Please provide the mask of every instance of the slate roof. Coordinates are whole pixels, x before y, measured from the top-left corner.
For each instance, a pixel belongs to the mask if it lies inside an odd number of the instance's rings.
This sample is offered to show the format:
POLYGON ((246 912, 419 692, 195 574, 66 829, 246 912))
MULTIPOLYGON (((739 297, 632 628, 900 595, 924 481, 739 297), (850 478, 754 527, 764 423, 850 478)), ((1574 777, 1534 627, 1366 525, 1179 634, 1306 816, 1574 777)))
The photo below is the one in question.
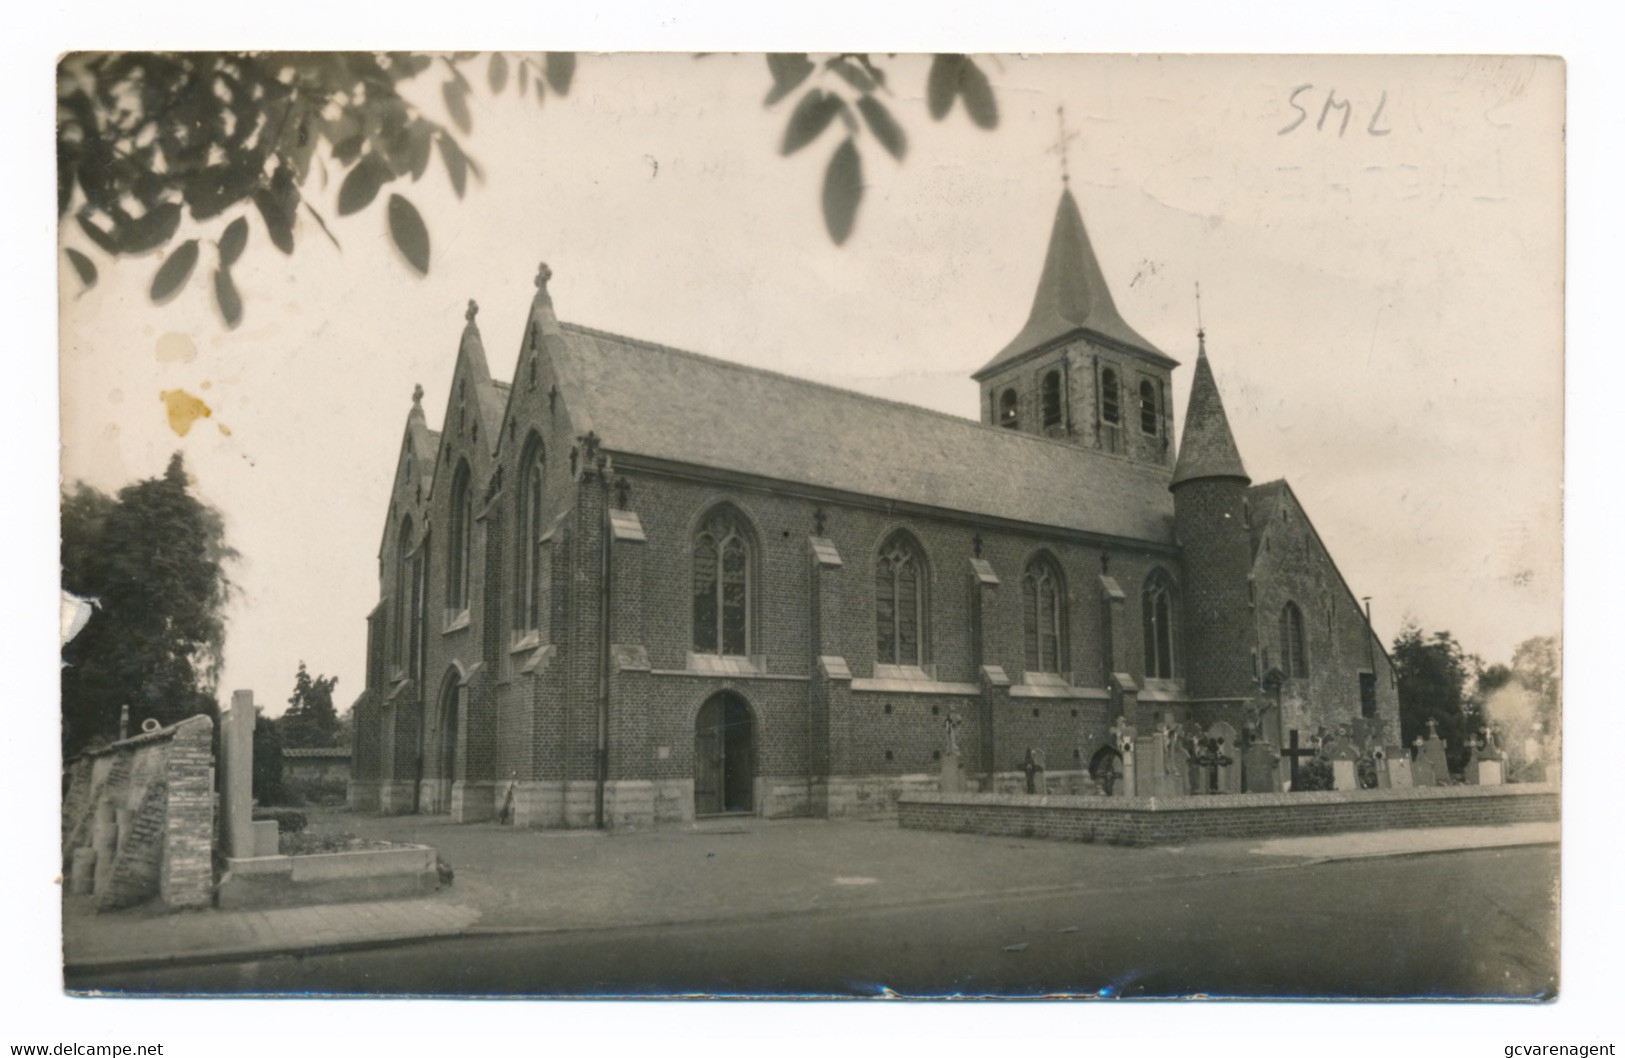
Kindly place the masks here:
POLYGON ((1248 478, 1235 443, 1212 371, 1203 346, 1199 351, 1177 461, 1170 487, 1198 478, 1231 477, 1248 478))
POLYGON ((1075 445, 988 426, 978 422, 584 327, 547 320, 548 350, 570 390, 567 395, 578 428, 595 430, 606 450, 872 496, 1060 528, 1166 544, 1172 541, 1172 503, 1165 470, 1079 449, 1075 445))
POLYGON ((1245 494, 1251 512, 1250 531, 1252 553, 1255 557, 1260 549, 1265 531, 1275 518, 1287 486, 1284 479, 1277 480, 1250 487, 1245 494))
POLYGON ((1016 337, 972 377, 979 379, 1005 363, 1019 359, 1024 354, 1076 331, 1090 332, 1145 353, 1169 368, 1177 364, 1121 319, 1084 226, 1081 214, 1070 190, 1062 190, 1044 264, 1028 320, 1016 337))

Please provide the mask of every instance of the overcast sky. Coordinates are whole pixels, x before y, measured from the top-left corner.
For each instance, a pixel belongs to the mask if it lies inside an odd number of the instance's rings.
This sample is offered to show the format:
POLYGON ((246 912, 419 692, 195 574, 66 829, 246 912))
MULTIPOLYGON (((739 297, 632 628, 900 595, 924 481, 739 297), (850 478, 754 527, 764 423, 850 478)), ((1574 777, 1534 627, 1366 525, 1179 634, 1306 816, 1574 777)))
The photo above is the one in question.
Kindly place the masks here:
MULTIPOLYGON (((200 495, 223 512, 238 562, 221 693, 244 687, 279 712, 298 662, 338 677, 341 706, 362 690, 366 615, 378 598, 376 555, 412 386, 421 382, 432 426, 442 417, 466 300, 474 297, 493 375, 510 377, 537 262, 548 261, 560 318, 974 417, 978 390, 968 377, 1017 332, 1027 313, 1061 186, 1056 106, 1066 106, 1072 185, 1122 315, 1183 365, 1174 378, 1182 416, 1195 349, 1197 281, 1209 350, 1241 452, 1254 482, 1288 478, 1356 592, 1373 596, 1378 633, 1389 642, 1406 618, 1455 633, 1468 650, 1503 661, 1522 638, 1560 630, 1562 68, 1536 59, 985 57, 1002 118, 996 132, 974 128, 961 107, 934 124, 923 106, 926 59, 894 59, 886 102, 908 131, 911 150, 900 165, 863 138, 866 196, 851 241, 837 248, 825 234, 818 206, 823 165, 840 140, 839 125, 790 159, 776 150, 795 96, 764 109, 769 77, 760 56, 584 56, 568 98, 492 97, 478 59, 470 150, 487 175, 458 203, 438 162, 419 184, 400 187, 430 223, 432 270, 419 279, 389 243, 382 206, 336 219, 336 181, 310 187, 343 251, 302 218, 294 258, 273 250, 256 217, 238 277, 247 316, 234 332, 216 317, 204 268, 173 302, 154 307, 144 294, 157 261, 104 262, 102 282, 86 294, 62 262, 63 476, 108 488, 160 472, 171 450, 184 451, 200 495), (213 415, 178 437, 158 394, 179 389, 203 399, 213 415)), ((444 118, 436 73, 417 92, 430 116, 444 118)))

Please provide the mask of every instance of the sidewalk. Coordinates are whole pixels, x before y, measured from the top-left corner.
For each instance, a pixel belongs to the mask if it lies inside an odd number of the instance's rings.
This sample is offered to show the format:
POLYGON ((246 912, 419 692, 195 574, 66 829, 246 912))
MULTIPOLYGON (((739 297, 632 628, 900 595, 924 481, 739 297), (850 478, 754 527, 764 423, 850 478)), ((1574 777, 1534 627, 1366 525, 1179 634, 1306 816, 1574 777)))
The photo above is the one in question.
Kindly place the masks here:
POLYGON ((97 915, 87 897, 64 900, 65 963, 76 970, 233 958, 365 946, 459 934, 609 929, 955 902, 1060 891, 1103 891, 1189 877, 1302 867, 1331 860, 1550 843, 1558 841, 1558 824, 1392 831, 1141 848, 900 830, 894 822, 714 820, 679 829, 638 832, 529 831, 489 824, 455 825, 445 817, 372 817, 318 810, 311 812, 311 831, 434 845, 456 871, 454 884, 425 899, 261 911, 201 911, 167 915, 143 909, 97 915))

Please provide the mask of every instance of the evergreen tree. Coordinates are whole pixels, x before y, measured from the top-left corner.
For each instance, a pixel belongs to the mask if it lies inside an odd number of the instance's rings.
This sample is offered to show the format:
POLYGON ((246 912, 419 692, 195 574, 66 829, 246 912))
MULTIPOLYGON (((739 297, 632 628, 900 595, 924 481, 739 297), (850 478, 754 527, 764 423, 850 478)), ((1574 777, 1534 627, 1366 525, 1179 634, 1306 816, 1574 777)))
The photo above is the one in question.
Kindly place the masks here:
POLYGON ((291 748, 322 748, 340 745, 343 732, 333 701, 333 690, 338 680, 336 676, 311 678, 302 660, 298 668, 294 693, 289 699, 289 708, 279 720, 282 745, 291 748))
POLYGON ((1479 666, 1476 658, 1465 653, 1449 631, 1437 631, 1428 639, 1414 623, 1407 623, 1393 643, 1392 657, 1397 680, 1402 739, 1408 746, 1416 737, 1428 737, 1428 720, 1434 721, 1440 738, 1447 742, 1447 760, 1453 770, 1464 768, 1468 758, 1467 739, 1475 736, 1483 721, 1479 702, 1470 692, 1470 678, 1479 666))
POLYGON ((148 717, 167 725, 197 714, 217 716, 216 683, 223 655, 225 631, 223 612, 232 590, 224 565, 236 555, 226 544, 221 516, 191 493, 181 454, 176 452, 162 476, 128 485, 114 498, 80 483, 62 500, 62 585, 65 590, 97 601, 97 607, 80 633, 62 649, 62 748, 66 756, 115 738, 122 705, 130 705, 132 732, 148 717))

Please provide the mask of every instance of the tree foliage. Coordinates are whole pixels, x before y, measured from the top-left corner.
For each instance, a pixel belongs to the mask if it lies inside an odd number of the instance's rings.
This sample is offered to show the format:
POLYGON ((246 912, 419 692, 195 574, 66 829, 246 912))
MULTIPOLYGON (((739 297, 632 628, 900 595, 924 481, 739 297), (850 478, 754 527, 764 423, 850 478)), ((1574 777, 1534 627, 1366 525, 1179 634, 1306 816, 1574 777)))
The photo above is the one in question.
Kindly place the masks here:
POLYGON ((1453 771, 1464 767, 1468 758, 1467 739, 1475 737, 1483 721, 1480 702, 1473 692, 1472 676, 1479 667, 1477 658, 1467 654, 1448 631, 1439 631, 1427 638, 1414 623, 1407 623, 1393 643, 1392 655, 1397 681, 1402 740, 1407 745, 1429 734, 1428 720, 1435 722, 1439 737, 1447 742, 1446 757, 1453 771))
POLYGON ((1556 637, 1542 636, 1525 640, 1515 648, 1511 669, 1513 676, 1523 688, 1536 698, 1536 717, 1541 721, 1543 732, 1552 735, 1556 733, 1561 719, 1561 663, 1556 637))
MULTIPOLYGON (((230 328, 243 319, 243 303, 231 271, 248 243, 251 217, 277 251, 293 254, 301 212, 337 247, 316 198, 331 183, 338 187, 333 207, 341 217, 371 208, 385 186, 422 179, 436 153, 458 197, 481 171, 457 137, 473 133, 471 70, 480 54, 364 53, 187 52, 179 53, 79 53, 64 58, 58 69, 58 212, 64 221, 71 212, 79 233, 108 256, 145 256, 164 251, 150 286, 157 303, 178 295, 207 257, 204 237, 186 237, 173 247, 184 220, 214 228, 212 288, 217 308, 230 328), (447 127, 401 93, 402 85, 427 76, 439 77, 447 127)), ((763 104, 769 108, 807 84, 787 122, 780 153, 793 155, 836 125, 844 134, 826 163, 821 199, 826 230, 841 245, 853 232, 865 187, 861 144, 870 138, 899 163, 907 156, 908 136, 883 99, 891 96, 884 59, 850 52, 815 62, 805 54, 774 54, 765 59, 772 84, 763 104)), ((929 68, 925 96, 931 119, 944 121, 959 102, 975 126, 992 130, 1000 120, 992 86, 973 58, 938 54, 929 68)), ((558 52, 537 56, 494 53, 485 61, 486 87, 495 95, 512 86, 522 96, 567 95, 576 77, 575 54, 558 52)), ((427 275, 432 259, 429 229, 415 205, 399 191, 390 192, 385 213, 390 236, 412 269, 427 275)), ((67 258, 87 289, 98 280, 97 264, 79 248, 65 247, 67 258)))
POLYGON ((318 676, 312 679, 302 660, 298 667, 294 692, 288 700, 289 707, 278 721, 283 745, 289 748, 324 748, 347 745, 343 730, 333 702, 333 691, 339 677, 318 676))
POLYGON ((80 483, 61 500, 63 589, 98 602, 83 630, 63 648, 62 693, 62 745, 66 756, 116 737, 121 706, 129 704, 133 731, 148 717, 167 725, 196 714, 217 715, 216 684, 224 646, 223 611, 232 589, 224 567, 236 554, 226 545, 220 515, 191 493, 181 454, 174 454, 163 476, 129 485, 114 498, 80 483))

